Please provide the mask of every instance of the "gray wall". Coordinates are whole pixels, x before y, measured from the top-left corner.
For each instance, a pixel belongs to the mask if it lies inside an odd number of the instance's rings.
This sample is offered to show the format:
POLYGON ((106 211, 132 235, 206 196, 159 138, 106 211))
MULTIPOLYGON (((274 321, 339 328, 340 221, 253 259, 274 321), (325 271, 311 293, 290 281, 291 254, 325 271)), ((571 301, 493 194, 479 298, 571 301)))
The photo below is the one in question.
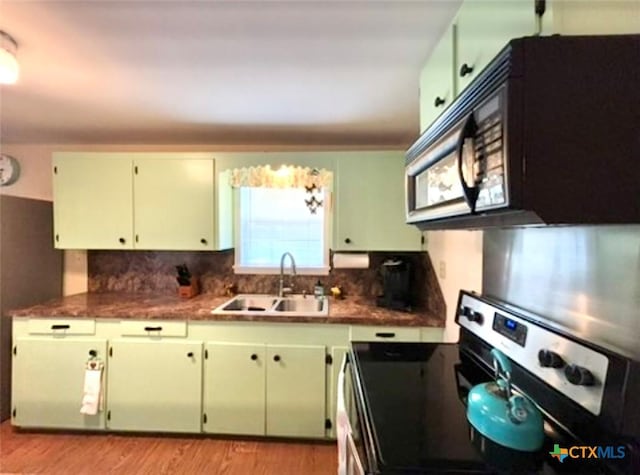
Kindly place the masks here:
POLYGON ((62 291, 62 253, 53 248, 52 202, 8 196, 0 196, 0 420, 6 419, 10 412, 11 340, 11 320, 5 315, 9 310, 42 302, 61 295, 62 291))
POLYGON ((624 226, 584 226, 523 228, 485 231, 483 250, 483 293, 516 305, 546 318, 551 322, 569 330, 575 335, 640 361, 640 225, 624 226))

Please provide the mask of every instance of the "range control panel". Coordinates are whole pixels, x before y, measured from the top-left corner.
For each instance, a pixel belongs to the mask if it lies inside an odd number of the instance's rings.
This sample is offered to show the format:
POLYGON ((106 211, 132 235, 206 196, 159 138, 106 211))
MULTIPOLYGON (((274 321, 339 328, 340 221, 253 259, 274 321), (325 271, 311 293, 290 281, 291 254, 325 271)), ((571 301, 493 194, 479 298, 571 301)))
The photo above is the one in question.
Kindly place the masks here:
POLYGON ((525 346, 527 334, 527 326, 520 323, 515 320, 505 316, 496 312, 493 318, 493 330, 515 342, 521 346, 525 346))
POLYGON ((553 332, 533 321, 492 305, 475 296, 463 293, 456 319, 459 325, 470 331, 492 346, 499 349, 512 360, 595 415, 600 414, 604 389, 609 363, 606 356, 571 339, 553 332))

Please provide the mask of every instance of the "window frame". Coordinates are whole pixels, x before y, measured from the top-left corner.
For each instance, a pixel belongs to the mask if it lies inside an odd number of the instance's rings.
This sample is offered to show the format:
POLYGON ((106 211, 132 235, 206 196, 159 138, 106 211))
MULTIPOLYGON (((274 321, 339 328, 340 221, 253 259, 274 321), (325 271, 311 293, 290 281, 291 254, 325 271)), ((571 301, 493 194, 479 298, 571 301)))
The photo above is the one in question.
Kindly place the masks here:
MULTIPOLYGON (((262 267, 242 265, 240 262, 241 236, 241 220, 240 216, 241 208, 240 187, 233 189, 234 229, 234 246, 235 246, 233 270, 234 274, 243 275, 249 274, 270 275, 280 275, 280 265, 262 267)), ((319 267, 299 267, 296 262, 296 275, 320 275, 324 276, 328 275, 331 269, 330 262, 330 251, 332 247, 333 233, 332 227, 333 221, 333 198, 331 190, 327 188, 324 192, 325 196, 323 206, 324 210, 324 237, 323 266, 319 267)), ((290 273, 291 263, 289 259, 285 259, 284 266, 285 273, 290 273)))

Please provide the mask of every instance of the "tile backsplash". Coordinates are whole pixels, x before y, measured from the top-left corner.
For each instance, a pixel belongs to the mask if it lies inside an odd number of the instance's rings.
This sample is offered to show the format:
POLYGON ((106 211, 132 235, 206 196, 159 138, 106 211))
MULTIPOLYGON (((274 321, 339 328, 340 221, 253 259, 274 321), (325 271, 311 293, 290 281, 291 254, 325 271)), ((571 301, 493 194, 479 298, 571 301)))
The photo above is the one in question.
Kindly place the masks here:
MULTIPOLYGON (((229 284, 235 284, 238 293, 277 293, 279 275, 233 274, 234 250, 215 252, 140 251, 88 251, 88 283, 90 292, 120 291, 150 293, 164 292, 171 293, 177 292, 176 272, 175 265, 186 264, 193 276, 198 276, 201 292, 225 296, 225 287, 229 284)), ((305 291, 312 293, 315 282, 320 278, 326 289, 337 285, 341 286, 346 296, 356 296, 371 300, 382 293, 382 278, 379 270, 383 261, 391 257, 401 257, 411 262, 412 274, 412 296, 417 308, 425 309, 436 315, 445 315, 444 301, 428 252, 391 253, 385 252, 371 252, 369 269, 333 269, 328 276, 295 276, 295 292, 305 291)))

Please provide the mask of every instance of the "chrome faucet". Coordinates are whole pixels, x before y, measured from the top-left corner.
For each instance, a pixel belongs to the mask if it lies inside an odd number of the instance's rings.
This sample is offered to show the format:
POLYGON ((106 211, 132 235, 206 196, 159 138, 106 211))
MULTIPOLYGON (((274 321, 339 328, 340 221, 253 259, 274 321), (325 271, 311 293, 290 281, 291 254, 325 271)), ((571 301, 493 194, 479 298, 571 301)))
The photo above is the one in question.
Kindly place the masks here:
POLYGON ((293 293, 293 278, 296 274, 296 267, 294 258, 292 254, 288 252, 284 252, 281 258, 280 266, 280 270, 279 289, 278 296, 282 297, 289 293, 293 293), (284 261, 286 256, 289 256, 291 262, 291 266, 292 274, 290 279, 288 287, 284 287, 284 261))

